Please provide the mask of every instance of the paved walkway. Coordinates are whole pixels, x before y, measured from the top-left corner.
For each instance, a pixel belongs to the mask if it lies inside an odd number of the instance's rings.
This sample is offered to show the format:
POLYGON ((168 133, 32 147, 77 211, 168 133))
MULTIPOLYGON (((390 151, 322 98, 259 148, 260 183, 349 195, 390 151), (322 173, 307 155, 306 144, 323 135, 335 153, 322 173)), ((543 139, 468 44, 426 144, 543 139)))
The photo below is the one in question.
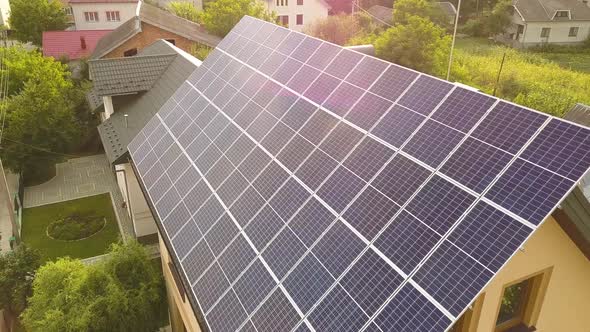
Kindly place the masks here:
POLYGON ((118 220, 121 233, 127 236, 133 236, 133 225, 126 209, 122 208, 123 198, 116 181, 115 176, 105 155, 95 155, 93 156, 70 159, 66 162, 56 165, 56 176, 52 179, 42 184, 36 186, 26 187, 24 191, 24 208, 32 207, 60 202, 106 193, 110 193, 113 201, 118 220))

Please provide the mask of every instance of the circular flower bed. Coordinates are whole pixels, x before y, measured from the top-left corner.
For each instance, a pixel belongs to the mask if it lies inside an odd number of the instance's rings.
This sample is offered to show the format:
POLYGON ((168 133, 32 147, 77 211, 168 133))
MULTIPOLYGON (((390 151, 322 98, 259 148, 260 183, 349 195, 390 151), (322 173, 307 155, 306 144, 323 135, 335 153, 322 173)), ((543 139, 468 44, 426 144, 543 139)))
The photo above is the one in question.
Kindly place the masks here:
POLYGON ((47 226, 47 234, 50 238, 58 240, 71 241, 83 239, 87 238, 101 231, 106 226, 106 219, 101 216, 73 214, 61 219, 53 222, 47 226))

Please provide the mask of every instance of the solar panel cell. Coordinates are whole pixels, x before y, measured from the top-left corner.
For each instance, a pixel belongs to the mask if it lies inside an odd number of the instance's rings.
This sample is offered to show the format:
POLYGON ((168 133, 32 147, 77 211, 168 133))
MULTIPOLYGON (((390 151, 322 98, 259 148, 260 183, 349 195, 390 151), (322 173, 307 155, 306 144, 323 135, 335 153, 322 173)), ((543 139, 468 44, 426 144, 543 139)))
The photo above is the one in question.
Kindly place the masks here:
POLYGON ((311 57, 307 60, 307 64, 315 68, 320 70, 324 70, 340 51, 340 48, 332 44, 326 43, 324 41, 311 57))
POLYGON ((339 121, 337 119, 327 112, 321 111, 321 110, 314 113, 312 117, 307 122, 300 130, 298 133, 315 145, 319 145, 320 143, 336 125, 339 121))
POLYGON ((275 155, 279 153, 279 152, 296 133, 287 126, 280 121, 265 137, 261 142, 262 146, 272 154, 275 155))
POLYGON ((323 105, 325 108, 339 116, 344 116, 361 97, 364 93, 362 89, 359 88, 345 82, 342 82, 331 94, 330 96, 323 105))
POLYGON ((379 79, 375 81, 370 90, 372 92, 391 101, 396 101, 399 96, 405 91, 418 75, 418 74, 402 67, 392 64, 385 70, 379 79))
POLYGON ((430 176, 431 172, 415 163, 409 159, 403 156, 398 154, 391 161, 375 179, 371 184, 399 205, 403 205, 425 181, 430 176))
POLYGON ((342 212, 347 205, 352 201, 357 194, 364 186, 366 183, 344 167, 340 166, 328 179, 321 187, 317 193, 320 198, 329 204, 328 205, 338 213, 342 212))
POLYGON ((347 158, 344 162, 344 166, 363 179, 363 180, 368 181, 381 169, 394 153, 394 151, 382 144, 368 137, 366 137, 347 158))
POLYGON ((544 219, 575 184, 571 181, 518 158, 496 182, 485 196, 494 202, 536 225, 539 225, 544 219))
POLYGON ((253 183, 254 188, 267 200, 272 196, 289 177, 289 174, 274 161, 269 164, 269 165, 253 183))
POLYGON ((346 78, 346 81, 364 89, 368 89, 382 74, 388 66, 386 62, 370 57, 363 57, 359 64, 350 72, 346 78))
POLYGON ((218 264, 219 263, 214 263, 202 276, 193 287, 193 290, 198 298, 201 306, 204 312, 208 312, 211 308, 229 287, 230 285, 218 264))
POLYGON ((300 318, 297 312, 290 303, 286 296, 282 292, 280 289, 276 289, 273 293, 264 303, 252 318, 252 320, 256 326, 258 332, 289 331, 295 327, 300 318))
POLYGON ((219 202, 214 196, 210 196, 210 197, 193 216, 193 218, 200 230, 205 234, 209 229, 215 222, 224 212, 223 208, 219 202))
POLYGON ((434 121, 427 120, 424 124, 414 135, 407 144, 402 149, 435 169, 439 165, 460 142, 465 135, 459 132, 434 121))
POLYGON ((334 76, 343 80, 348 74, 361 60, 364 56, 359 53, 344 49, 343 48, 327 67, 325 70, 325 72, 334 76))
POLYGON ((320 150, 315 150, 295 173, 297 177, 301 179, 305 185, 315 191, 320 185, 332 172, 338 165, 336 161, 320 150))
POLYGON ((215 257, 204 240, 200 240, 196 245, 188 254, 182 261, 182 265, 188 278, 190 283, 193 284, 203 273, 214 260, 215 257))
POLYGON ((284 287, 304 314, 307 313, 335 281, 328 271, 322 265, 312 254, 308 254, 296 267, 283 282, 284 287))
POLYGON ((495 100, 491 97, 472 91, 461 88, 456 88, 446 99, 438 109, 433 113, 432 118, 463 132, 468 132, 483 116, 490 107, 494 104, 495 100))
POLYGON ((421 75, 412 86, 399 101, 400 104, 421 114, 426 115, 431 113, 453 87, 453 85, 441 80, 431 77, 421 75))
POLYGON ((287 273, 305 253, 306 247, 289 228, 283 229, 262 254, 263 258, 268 264, 278 279, 282 279, 287 273))
POLYGON ((486 188, 511 160, 512 156, 501 150, 477 140, 469 137, 457 150, 443 166, 440 171, 476 192, 481 193, 486 188))
POLYGON ((212 331, 235 331, 247 317, 247 315, 233 291, 231 291, 226 293, 207 315, 207 320, 212 331))
POLYGON ((370 241, 375 237, 399 209, 399 206, 375 189, 369 187, 362 193, 346 211, 343 216, 345 220, 357 230, 361 234, 370 241))
POLYGON ((323 204, 319 202, 316 198, 312 197, 291 220, 289 223, 290 228, 307 247, 311 247, 314 242, 321 236, 336 218, 323 204))
POLYGON ((321 331, 336 331, 340 332, 347 331, 357 331, 368 321, 368 317, 340 285, 337 285, 315 309, 309 316, 309 320, 316 330, 321 331))
POLYGON ((269 205, 266 205, 252 220, 244 230, 258 251, 262 250, 279 231, 284 225, 284 223, 278 215, 273 210, 269 205))
POLYGON ((569 178, 569 179, 576 180, 583 176, 590 164, 590 130, 554 119, 552 119, 548 124, 531 143, 523 153, 522 158, 569 178))
POLYGON ((315 38, 310 37, 306 37, 301 43, 293 52, 291 55, 291 57, 302 62, 306 62, 311 56, 323 43, 319 40, 315 38))
POLYGON ((320 147, 323 151, 338 161, 342 161, 350 152, 358 142, 362 139, 363 135, 362 133, 350 126, 342 122, 340 122, 321 144, 320 147))
POLYGON ((250 125, 247 130, 248 134, 250 134, 254 140, 259 141, 275 126, 278 121, 275 117, 266 111, 262 111, 254 121, 250 125))
POLYGON ((247 157, 243 161, 238 168, 243 175, 251 182, 259 175, 266 166, 270 163, 271 159, 261 148, 255 147, 247 157))
POLYGON ((467 209, 475 199, 474 197, 445 180, 436 175, 429 180, 407 206, 407 210, 431 228, 440 234, 445 234, 467 209))
POLYGON ((173 247, 180 258, 184 257, 190 250, 194 246, 195 242, 201 239, 202 235, 195 223, 190 219, 179 231, 175 237, 172 240, 173 247))
POLYGON ((317 107, 303 99, 298 99, 292 106, 286 114, 282 117, 281 121, 286 124, 295 131, 298 131, 305 123, 314 113, 316 111, 317 107))
POLYGON ((290 33, 282 42, 281 44, 277 46, 276 50, 286 55, 290 55, 299 45, 305 38, 305 36, 301 34, 295 33, 290 33))
POLYGON ((270 201, 269 203, 284 221, 289 220, 292 215, 296 212, 311 195, 305 188, 292 178, 290 178, 277 192, 270 201))
POLYGON ((270 292, 276 284, 273 279, 260 260, 255 260, 254 262, 237 281, 233 288, 244 307, 249 314, 253 312, 254 310, 270 292))
POLYGON ((227 213, 223 215, 218 219, 205 236, 205 239, 216 257, 218 257, 224 248, 231 242, 234 237, 238 234, 239 230, 235 225, 230 217, 227 213))
POLYGON ((317 78, 320 74, 320 72, 312 67, 305 65, 303 65, 295 75, 291 79, 287 84, 288 87, 301 94, 308 89, 308 88, 317 78))
POLYGON ((236 201, 231 207, 230 210, 237 221, 243 228, 256 213, 265 203, 264 198, 258 194, 256 190, 250 185, 244 192, 236 201))
POLYGON ((280 153, 277 157, 279 161, 289 169, 289 170, 294 172, 303 162, 312 151, 315 147, 300 135, 296 135, 285 147, 280 153))
POLYGON ((458 316, 464 308, 469 305, 474 298, 492 277, 493 273, 488 270, 482 265, 450 243, 443 241, 433 254, 418 271, 413 278, 421 286, 449 311, 453 315, 458 316))
POLYGON ((427 332, 444 331, 451 322, 436 306, 410 284, 405 284, 375 319, 375 321, 382 331, 393 332, 409 332, 422 331, 427 332))
POLYGON ((371 93, 366 93, 350 111, 345 117, 346 119, 365 130, 369 130, 386 112, 392 105, 392 103, 371 93))
POLYGON ((364 242, 357 236, 342 222, 338 221, 332 226, 314 247, 312 251, 319 260, 335 278, 339 277, 361 252, 365 247, 364 242))
POLYGON ((239 235, 226 249, 219 258, 218 262, 229 280, 232 284, 236 279, 256 256, 255 252, 242 235, 239 235))
POLYGON ((322 73, 310 86, 304 93, 303 95, 316 103, 321 105, 341 82, 340 80, 332 76, 322 73))
POLYGON ((513 154, 517 153, 541 126, 547 118, 547 116, 529 111, 517 106, 501 101, 492 110, 475 130, 472 135, 473 136, 508 152, 513 154))
POLYGON ((436 245, 441 236, 428 227, 406 211, 402 211, 376 240, 374 245, 378 249, 400 269, 406 274, 410 274, 416 267, 436 245))
POLYGON ((368 249, 339 282, 348 293, 361 307, 371 317, 385 302, 403 282, 404 278, 400 275, 371 249, 368 249))

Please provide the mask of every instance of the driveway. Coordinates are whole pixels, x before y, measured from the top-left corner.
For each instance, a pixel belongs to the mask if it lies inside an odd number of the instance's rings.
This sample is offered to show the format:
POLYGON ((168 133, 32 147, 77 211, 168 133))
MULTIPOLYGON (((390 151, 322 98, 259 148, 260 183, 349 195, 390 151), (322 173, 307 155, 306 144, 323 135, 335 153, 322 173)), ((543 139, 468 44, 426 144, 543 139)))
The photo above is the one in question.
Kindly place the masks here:
POLYGON ((133 226, 126 209, 122 207, 123 198, 116 181, 115 176, 105 155, 96 155, 92 156, 70 159, 67 161, 56 165, 56 176, 50 180, 42 184, 24 188, 24 200, 23 204, 24 208, 28 208, 86 197, 106 193, 110 193, 117 216, 121 233, 127 236, 133 236, 133 226))

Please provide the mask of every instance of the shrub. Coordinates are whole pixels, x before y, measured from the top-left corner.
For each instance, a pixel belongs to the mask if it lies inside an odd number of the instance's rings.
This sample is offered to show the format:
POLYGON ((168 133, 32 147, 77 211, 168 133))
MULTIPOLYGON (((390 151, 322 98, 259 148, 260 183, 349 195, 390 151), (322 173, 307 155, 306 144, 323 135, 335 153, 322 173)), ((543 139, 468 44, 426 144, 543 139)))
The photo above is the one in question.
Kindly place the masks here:
POLYGON ((86 214, 73 214, 64 218, 51 223, 47 228, 47 234, 54 239, 70 241, 82 239, 90 236, 100 231, 105 226, 105 217, 86 214))

